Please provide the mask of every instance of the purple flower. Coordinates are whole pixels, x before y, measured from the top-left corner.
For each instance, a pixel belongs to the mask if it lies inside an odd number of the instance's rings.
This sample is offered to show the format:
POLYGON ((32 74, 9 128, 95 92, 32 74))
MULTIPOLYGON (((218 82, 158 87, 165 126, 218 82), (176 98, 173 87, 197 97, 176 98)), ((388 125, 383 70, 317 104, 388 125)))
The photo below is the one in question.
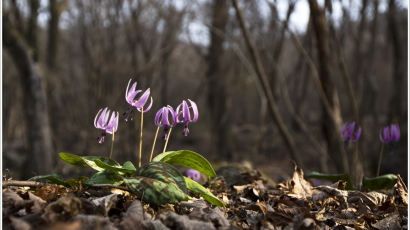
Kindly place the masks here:
POLYGON ((353 123, 346 123, 344 124, 341 132, 341 136, 344 141, 347 142, 351 141, 352 142, 356 142, 360 137, 362 129, 359 125, 357 129, 355 134, 354 132, 355 130, 355 122, 351 122, 353 123))
POLYGON ((169 105, 163 107, 157 112, 154 120, 154 124, 157 126, 165 127, 164 128, 164 134, 165 132, 164 139, 168 138, 167 137, 169 128, 172 127, 174 127, 176 124, 176 113, 174 109, 169 105), (170 123, 169 116, 170 114, 171 116, 172 121, 170 123))
POLYGON ((399 125, 397 124, 391 124, 393 125, 387 126, 382 130, 380 131, 379 136, 380 141, 387 144, 392 142, 396 142, 399 141, 400 137, 400 132, 399 125))
POLYGON ((184 124, 184 135, 187 136, 189 132, 188 125, 191 122, 196 122, 198 119, 198 109, 196 103, 189 99, 187 100, 190 102, 191 106, 188 106, 187 102, 184 99, 183 102, 177 107, 176 111, 177 117, 176 115, 176 120, 178 124, 184 124), (190 109, 192 109, 193 116, 191 119, 191 114, 190 109), (182 116, 182 119, 179 117, 182 116), (181 110, 182 108, 182 112, 181 110))
MULTIPOLYGON (((136 109, 141 112, 141 110, 145 105, 147 102, 150 95, 150 91, 149 87, 138 99, 135 99, 138 94, 142 92, 142 90, 137 90, 136 88, 137 82, 134 82, 130 89, 129 87, 132 80, 133 79, 130 79, 127 86, 125 96, 126 101, 131 105, 130 108, 123 114, 127 117, 125 119, 127 122, 130 118, 132 120, 134 109, 136 109)), ((145 112, 149 111, 152 106, 153 101, 151 96, 150 100, 151 98, 150 104, 142 111, 145 112)))
POLYGON ((198 182, 199 181, 201 176, 200 172, 197 172, 199 171, 192 169, 190 169, 186 171, 186 173, 187 177, 198 182))
POLYGON ((110 109, 109 111, 107 107, 99 110, 94 120, 94 126, 98 129, 99 129, 103 130, 100 137, 98 139, 100 144, 104 142, 104 138, 106 135, 106 133, 112 134, 116 132, 118 128, 118 112, 112 111, 111 114, 111 118, 110 115, 110 109))

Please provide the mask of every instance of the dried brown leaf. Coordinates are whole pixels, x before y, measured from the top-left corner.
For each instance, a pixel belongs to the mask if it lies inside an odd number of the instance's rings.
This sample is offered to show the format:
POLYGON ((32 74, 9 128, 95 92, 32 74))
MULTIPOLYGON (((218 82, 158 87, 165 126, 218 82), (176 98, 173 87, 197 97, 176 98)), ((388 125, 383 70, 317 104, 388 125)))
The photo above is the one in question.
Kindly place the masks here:
POLYGON ((372 224, 372 228, 373 227, 380 230, 396 230, 401 229, 400 222, 400 218, 398 214, 394 213, 395 214, 390 214, 388 215, 384 218, 374 224, 372 224))
POLYGON ((398 177, 396 184, 394 186, 394 192, 397 197, 399 197, 402 203, 407 206, 408 204, 408 192, 407 188, 400 175, 397 175, 397 179, 398 177))
POLYGON ((80 199, 71 195, 70 195, 63 197, 54 202, 50 203, 45 209, 45 213, 43 214, 43 218, 49 222, 66 221, 70 219, 80 213, 82 205, 82 203, 80 199))
POLYGON ((11 225, 15 230, 30 230, 32 229, 31 225, 27 222, 23 220, 20 218, 10 217, 11 225))
POLYGON ((288 182, 288 186, 290 190, 290 194, 287 195, 297 198, 307 199, 311 197, 312 195, 312 191, 313 187, 312 186, 309 182, 304 179, 304 175, 303 170, 296 166, 295 165, 294 173, 292 179, 288 182))

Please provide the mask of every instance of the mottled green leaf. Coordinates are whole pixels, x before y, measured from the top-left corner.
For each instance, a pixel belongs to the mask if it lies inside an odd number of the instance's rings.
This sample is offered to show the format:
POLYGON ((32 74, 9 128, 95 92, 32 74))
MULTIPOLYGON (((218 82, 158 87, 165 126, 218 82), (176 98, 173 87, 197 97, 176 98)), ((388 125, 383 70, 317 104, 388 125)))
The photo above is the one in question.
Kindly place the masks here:
POLYGON ((217 176, 216 175, 216 174, 210 163, 201 155, 192 151, 186 150, 181 150, 177 151, 171 151, 162 153, 156 156, 153 160, 153 162, 159 162, 159 161, 171 164, 184 166, 189 168, 194 169, 204 174, 209 176, 211 179, 217 176))
POLYGON ((136 169, 135 167, 131 161, 127 161, 123 164, 122 168, 134 171, 135 174, 136 169))
POLYGON ((182 174, 173 166, 169 164, 161 162, 151 162, 149 163, 144 165, 140 168, 137 170, 136 175, 139 176, 155 179, 161 181, 165 183, 175 183, 185 194, 187 191, 185 180, 182 174))
POLYGON ((30 178, 29 181, 37 181, 43 179, 50 181, 51 183, 66 186, 70 186, 64 180, 64 179, 61 175, 57 174, 49 174, 45 175, 41 175, 30 178))
MULTIPOLYGON (((136 171, 135 167, 133 165, 130 161, 128 161, 123 165, 125 166, 117 165, 110 165, 104 162, 99 159, 96 159, 92 161, 96 164, 95 165, 99 167, 107 170, 112 171, 121 175, 132 176, 136 171)), ((93 163, 88 163, 91 164, 93 163)))
POLYGON ((372 178, 363 178, 363 183, 362 187, 363 189, 374 190, 388 189, 392 188, 395 184, 397 180, 397 176, 393 174, 386 174, 384 175, 372 178))
POLYGON ((160 205, 170 203, 177 203, 181 201, 188 200, 191 198, 179 188, 176 184, 172 182, 170 183, 166 183, 162 181, 155 179, 144 177, 139 176, 134 178, 125 178, 124 181, 128 188, 141 199, 148 203, 156 205, 160 205))
POLYGON ((97 184, 106 184, 119 185, 123 183, 123 181, 122 177, 117 174, 113 172, 108 170, 104 170, 96 173, 84 183, 88 185, 97 184))
POLYGON ((317 179, 331 181, 329 182, 335 183, 341 180, 346 182, 346 187, 344 187, 348 190, 352 190, 354 189, 351 182, 350 176, 347 174, 327 174, 316 172, 312 172, 308 174, 305 177, 309 179, 317 179))
POLYGON ((197 182, 187 177, 184 177, 187 187, 187 189, 194 193, 195 194, 199 195, 212 204, 217 205, 215 206, 225 207, 224 203, 220 200, 212 193, 207 189, 197 182))

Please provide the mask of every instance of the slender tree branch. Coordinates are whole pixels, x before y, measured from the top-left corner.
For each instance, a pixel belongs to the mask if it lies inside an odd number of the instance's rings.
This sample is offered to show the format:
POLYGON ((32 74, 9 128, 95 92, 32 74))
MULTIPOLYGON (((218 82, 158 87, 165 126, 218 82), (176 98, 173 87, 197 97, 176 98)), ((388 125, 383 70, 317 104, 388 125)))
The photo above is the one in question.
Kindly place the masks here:
POLYGON ((249 31, 246 27, 244 19, 242 12, 239 8, 237 0, 232 0, 236 13, 246 44, 251 55, 251 59, 253 64, 259 80, 262 84, 265 95, 268 101, 268 104, 273 118, 275 122, 279 129, 280 133, 286 144, 289 149, 290 156, 298 165, 302 167, 302 163, 296 149, 294 140, 286 126, 281 116, 276 102, 273 96, 272 90, 265 72, 262 66, 259 54, 254 45, 250 37, 249 31))

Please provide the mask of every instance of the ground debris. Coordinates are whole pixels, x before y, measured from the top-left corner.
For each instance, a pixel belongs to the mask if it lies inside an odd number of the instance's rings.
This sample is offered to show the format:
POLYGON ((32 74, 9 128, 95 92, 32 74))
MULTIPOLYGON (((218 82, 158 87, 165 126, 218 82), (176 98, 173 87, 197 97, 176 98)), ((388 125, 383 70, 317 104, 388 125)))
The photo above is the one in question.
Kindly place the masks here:
POLYGON ((3 229, 16 229, 20 230, 43 229, 75 230, 80 229, 99 229, 103 230, 126 229, 162 230, 173 229, 216 229, 220 230, 237 229, 377 229, 400 229, 407 228, 408 220, 407 216, 408 196, 407 187, 400 177, 392 190, 380 192, 343 191, 343 183, 338 183, 331 185, 323 185, 314 187, 311 183, 305 180, 302 169, 296 167, 292 178, 274 187, 267 184, 266 180, 256 170, 238 171, 226 167, 224 173, 231 178, 218 177, 211 181, 209 189, 226 204, 226 209, 213 206, 201 198, 196 198, 176 204, 159 206, 151 206, 141 201, 134 196, 126 193, 117 193, 109 190, 99 191, 92 190, 72 191, 49 185, 45 188, 37 188, 30 190, 26 187, 10 187, 3 190, 3 229), (236 180, 233 175, 240 175, 241 181, 236 180))

